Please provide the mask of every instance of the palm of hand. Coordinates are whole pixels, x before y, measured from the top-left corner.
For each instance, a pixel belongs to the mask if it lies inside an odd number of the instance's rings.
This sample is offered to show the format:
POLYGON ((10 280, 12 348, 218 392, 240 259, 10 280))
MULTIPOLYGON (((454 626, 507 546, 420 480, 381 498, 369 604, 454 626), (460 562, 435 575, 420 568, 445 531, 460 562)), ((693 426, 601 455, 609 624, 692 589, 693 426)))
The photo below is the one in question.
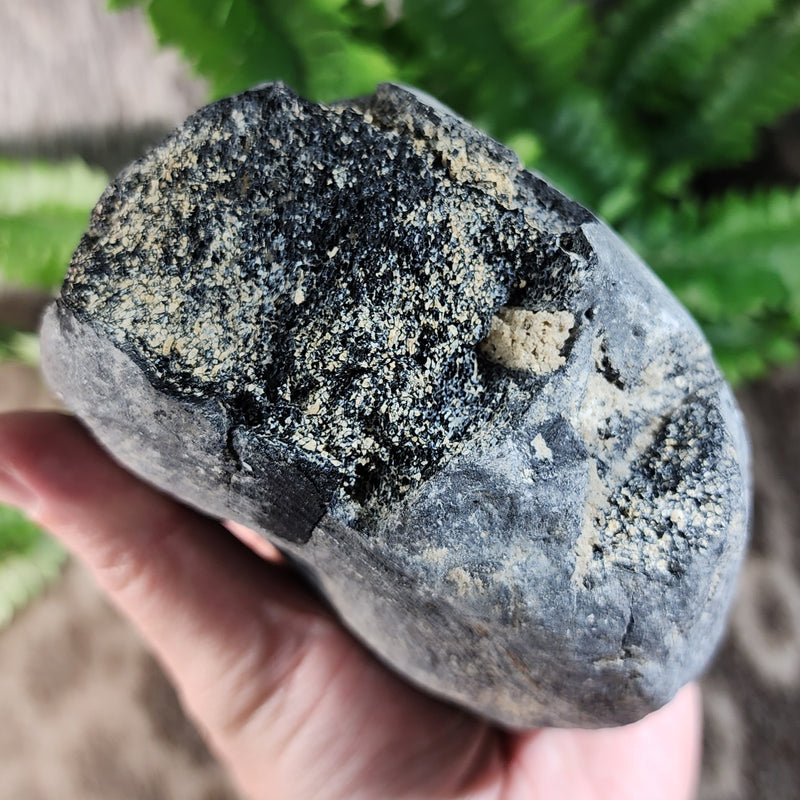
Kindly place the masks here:
POLYGON ((601 731, 538 730, 514 735, 418 692, 388 671, 345 632, 285 565, 261 559, 222 527, 156 492, 115 465, 73 420, 54 414, 19 414, 0 417, 0 499, 20 505, 52 531, 89 565, 101 586, 139 628, 175 682, 184 703, 217 753, 228 765, 246 796, 255 800, 392 800, 409 799, 563 800, 647 798, 651 800, 688 800, 692 795, 698 759, 699 720, 697 691, 690 686, 668 707, 633 726, 601 731))

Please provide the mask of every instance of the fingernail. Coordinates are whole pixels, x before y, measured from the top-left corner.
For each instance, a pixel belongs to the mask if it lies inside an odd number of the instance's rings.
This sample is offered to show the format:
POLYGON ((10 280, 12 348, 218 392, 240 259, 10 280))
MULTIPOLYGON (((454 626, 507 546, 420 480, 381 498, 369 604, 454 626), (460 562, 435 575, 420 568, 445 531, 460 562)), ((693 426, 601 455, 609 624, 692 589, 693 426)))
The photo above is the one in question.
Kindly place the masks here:
POLYGON ((34 492, 28 487, 12 469, 5 465, 0 465, 0 502, 12 505, 29 512, 33 512, 38 505, 38 499, 34 492))

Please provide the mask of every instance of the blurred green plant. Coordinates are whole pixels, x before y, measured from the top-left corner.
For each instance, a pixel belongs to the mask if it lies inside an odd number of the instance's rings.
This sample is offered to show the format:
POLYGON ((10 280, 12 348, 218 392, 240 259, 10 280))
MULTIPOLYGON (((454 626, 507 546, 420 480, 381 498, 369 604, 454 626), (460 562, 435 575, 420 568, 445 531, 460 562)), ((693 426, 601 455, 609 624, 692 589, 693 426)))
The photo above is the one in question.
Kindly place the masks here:
POLYGON ((626 0, 599 14, 588 1, 559 0, 292 0, 110 0, 111 7, 143 6, 162 45, 176 46, 210 84, 214 98, 279 78, 310 99, 323 101, 370 92, 379 81, 396 80, 420 86, 518 151, 526 162, 614 225, 677 294, 703 326, 728 377, 734 382, 762 374, 769 366, 797 359, 800 313, 800 190, 765 186, 757 195, 730 194, 705 203, 696 190, 696 177, 710 169, 734 168, 756 155, 761 130, 800 104, 800 8, 795 0, 626 0))
POLYGON ((53 290, 60 285, 72 253, 87 225, 90 210, 107 184, 107 177, 102 171, 91 169, 78 160, 59 164, 26 161, 22 162, 0 159, 0 284, 53 290))
POLYGON ((15 613, 37 595, 60 573, 66 554, 60 546, 14 510, 0 506, 0 630, 12 619, 15 613))
MULTIPOLYGON (((102 172, 90 169, 78 161, 59 164, 0 160, 0 292, 7 286, 52 290, 60 284, 71 255, 87 225, 90 211, 106 184, 107 178, 102 172)), ((61 547, 13 510, 0 505, 0 629, 9 622, 17 610, 38 593, 58 574, 65 555, 61 547)), ((32 333, 18 330, 0 320, 0 361, 14 361, 31 364, 38 361, 37 339, 32 333)))

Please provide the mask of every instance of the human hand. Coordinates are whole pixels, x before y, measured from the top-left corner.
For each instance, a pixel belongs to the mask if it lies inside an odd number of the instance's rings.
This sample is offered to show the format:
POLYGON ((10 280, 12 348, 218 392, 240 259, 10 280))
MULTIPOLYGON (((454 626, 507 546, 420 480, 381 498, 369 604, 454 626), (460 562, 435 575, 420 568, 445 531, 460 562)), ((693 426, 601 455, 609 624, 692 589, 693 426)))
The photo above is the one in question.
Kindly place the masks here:
POLYGON ((687 686, 670 705, 634 725, 598 731, 547 729, 509 733, 419 692, 386 669, 355 641, 285 563, 260 557, 219 524, 187 508, 136 479, 110 459, 73 418, 51 413, 0 414, 0 501, 16 505, 49 530, 88 565, 100 586, 140 630, 178 689, 184 705, 218 756, 227 764, 244 795, 252 800, 535 800, 688 800, 693 796, 699 763, 699 691, 687 686))

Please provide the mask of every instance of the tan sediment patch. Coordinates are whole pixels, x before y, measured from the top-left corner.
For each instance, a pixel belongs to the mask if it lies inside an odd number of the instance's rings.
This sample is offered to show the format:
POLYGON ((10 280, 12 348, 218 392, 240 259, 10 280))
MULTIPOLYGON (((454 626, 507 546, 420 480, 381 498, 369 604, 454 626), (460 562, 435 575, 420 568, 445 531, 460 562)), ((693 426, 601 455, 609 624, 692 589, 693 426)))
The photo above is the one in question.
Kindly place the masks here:
POLYGON ((588 482, 584 513, 581 532, 575 544, 575 563, 571 579, 573 585, 579 585, 588 573, 594 557, 594 548, 599 543, 601 534, 600 528, 608 503, 608 488, 601 479, 597 469, 597 463, 595 459, 590 459, 588 465, 588 482))
POLYGON ((535 438, 531 442, 536 458, 543 461, 553 461, 553 455, 551 450, 541 434, 537 434, 535 438))
POLYGON ((482 351, 489 359, 506 367, 539 375, 550 373, 563 365, 565 360, 561 353, 574 325, 574 316, 568 311, 531 311, 520 308, 505 307, 501 309, 492 318, 488 335, 481 345, 482 351))
POLYGON ((458 595, 462 597, 471 594, 481 594, 486 591, 486 587, 480 577, 473 575, 464 568, 459 566, 449 570, 445 576, 448 581, 455 585, 458 595))

